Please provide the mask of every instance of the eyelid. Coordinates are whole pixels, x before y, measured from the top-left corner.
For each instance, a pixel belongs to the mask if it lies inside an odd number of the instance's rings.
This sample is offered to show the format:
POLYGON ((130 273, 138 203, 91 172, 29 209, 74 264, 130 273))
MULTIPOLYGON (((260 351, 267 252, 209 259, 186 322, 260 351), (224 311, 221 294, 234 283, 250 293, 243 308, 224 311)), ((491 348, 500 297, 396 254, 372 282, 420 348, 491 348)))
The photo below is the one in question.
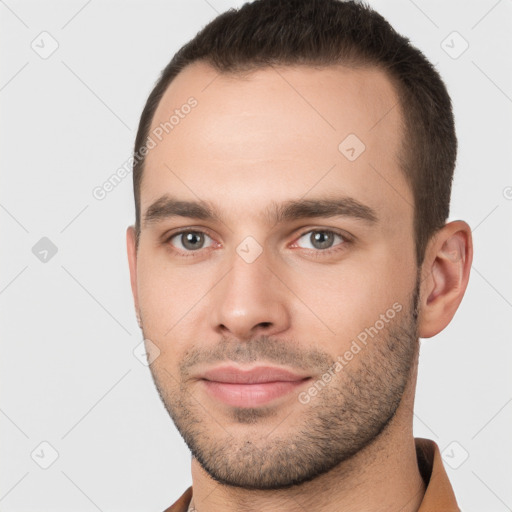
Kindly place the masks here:
POLYGON ((314 232, 325 232, 332 233, 339 236, 344 239, 345 242, 354 242, 356 237, 344 231, 335 228, 327 227, 314 227, 305 229, 298 234, 295 238, 293 243, 294 243, 305 235, 314 232))
POLYGON ((355 242, 355 237, 343 231, 334 228, 320 227, 314 227, 312 228, 306 229, 297 236, 292 243, 291 247, 293 250, 300 249, 311 256, 316 258, 329 257, 339 252, 343 252, 349 248, 347 247, 355 242), (342 238, 342 242, 326 249, 311 249, 298 246, 298 240, 303 236, 313 232, 326 232, 334 234, 342 238))
MULTIPOLYGON (((355 241, 355 237, 347 232, 334 228, 321 226, 305 228, 294 239, 291 246, 320 255, 329 253, 344 249, 346 245, 351 244, 355 241), (343 240, 343 242, 326 249, 309 249, 296 246, 298 240, 307 234, 315 231, 320 232, 328 232, 340 236, 343 240)), ((162 236, 163 242, 172 246, 172 250, 182 255, 193 255, 198 254, 207 249, 211 249, 221 245, 210 232, 208 228, 203 227, 187 226, 168 232, 162 236), (186 251, 182 252, 179 248, 175 247, 170 244, 171 239, 183 233, 189 232, 200 233, 209 237, 213 242, 210 246, 193 251, 186 251)))
POLYGON ((164 245, 170 245, 172 250, 178 254, 184 256, 192 256, 201 253, 205 250, 214 248, 219 245, 215 238, 210 234, 208 229, 202 227, 186 226, 188 227, 179 228, 166 233, 162 236, 162 240, 164 245), (179 248, 174 246, 171 242, 172 239, 184 233, 199 233, 204 235, 211 239, 212 241, 211 245, 198 249, 194 251, 190 250, 183 250, 179 248))
POLYGON ((164 242, 168 242, 172 238, 182 233, 195 232, 201 233, 206 235, 213 239, 215 239, 208 228, 203 227, 189 226, 185 226, 187 227, 177 228, 173 230, 167 231, 161 237, 164 242))

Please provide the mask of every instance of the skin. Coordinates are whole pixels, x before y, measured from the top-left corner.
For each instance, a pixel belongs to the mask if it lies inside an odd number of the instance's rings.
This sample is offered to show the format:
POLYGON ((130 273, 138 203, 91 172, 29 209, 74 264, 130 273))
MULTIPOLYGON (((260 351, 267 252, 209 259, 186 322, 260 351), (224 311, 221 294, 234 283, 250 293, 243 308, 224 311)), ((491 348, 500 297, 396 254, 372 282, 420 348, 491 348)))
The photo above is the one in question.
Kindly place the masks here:
POLYGON ((417 511, 426 489, 418 470, 412 427, 419 339, 434 336, 449 324, 466 290, 472 258, 471 230, 464 221, 449 222, 430 240, 421 269, 415 264, 412 193, 396 161, 403 135, 398 98, 389 80, 379 69, 332 66, 320 69, 308 67, 265 68, 244 76, 220 75, 206 64, 196 63, 183 70, 167 89, 152 122, 153 130, 193 95, 199 103, 147 156, 141 191, 141 215, 165 193, 183 201, 206 201, 218 214, 219 220, 173 216, 142 224, 138 249, 133 225, 126 232, 133 297, 144 336, 161 352, 149 368, 163 402, 192 451, 193 502, 198 511, 398 510, 417 511), (396 303, 402 308, 307 404, 297 398, 311 383, 262 407, 230 407, 209 395, 198 375, 205 369, 227 361, 246 367, 267 363, 294 370, 317 381, 338 356, 345 354, 358 334, 371 326, 396 303), (377 217, 376 223, 345 216, 305 218, 276 222, 266 216, 275 202, 348 196, 373 209, 377 217), (367 149, 352 163, 339 151, 338 146, 352 132, 363 141, 367 149), (250 264, 236 250, 250 235, 262 253, 250 264), (181 236, 170 237, 182 228, 205 233, 204 244, 195 238, 191 247, 181 236), (311 233, 337 232, 327 250, 311 242, 311 233))

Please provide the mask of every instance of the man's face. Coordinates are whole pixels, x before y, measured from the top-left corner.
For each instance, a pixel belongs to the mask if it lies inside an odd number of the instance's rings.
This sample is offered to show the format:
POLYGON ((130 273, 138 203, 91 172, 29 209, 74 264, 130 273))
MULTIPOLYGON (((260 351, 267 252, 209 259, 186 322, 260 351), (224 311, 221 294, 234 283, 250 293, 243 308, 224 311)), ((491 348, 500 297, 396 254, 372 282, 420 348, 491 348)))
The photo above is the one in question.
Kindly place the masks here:
POLYGON ((415 308, 417 290, 413 224, 413 198, 396 157, 403 134, 397 96, 385 75, 375 69, 323 68, 267 68, 244 77, 220 75, 204 64, 195 64, 182 71, 167 90, 154 116, 150 134, 179 109, 179 120, 148 153, 141 188, 141 231, 136 263, 131 263, 132 283, 145 337, 161 350, 150 368, 161 399, 198 462, 215 479, 235 486, 264 489, 284 487, 321 475, 366 446, 385 428, 400 403, 416 355, 417 339, 415 308), (244 371, 267 365, 295 373, 295 383, 222 384, 206 372, 225 366, 244 371), (215 212, 213 218, 185 208, 183 202, 197 202, 215 212), (192 96, 198 103, 193 109, 182 108, 192 96))

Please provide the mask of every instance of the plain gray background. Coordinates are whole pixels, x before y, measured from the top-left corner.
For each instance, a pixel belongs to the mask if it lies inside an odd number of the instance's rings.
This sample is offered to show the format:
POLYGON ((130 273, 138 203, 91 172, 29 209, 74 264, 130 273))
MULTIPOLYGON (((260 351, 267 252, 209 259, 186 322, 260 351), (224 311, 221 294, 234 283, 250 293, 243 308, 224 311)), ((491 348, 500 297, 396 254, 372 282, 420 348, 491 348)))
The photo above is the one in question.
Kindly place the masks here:
MULTIPOLYGON (((0 428, 2 433, 0 504, 1 511, 162 511, 190 485, 190 454, 160 402, 147 367, 132 353, 142 340, 133 309, 125 247, 125 229, 134 219, 131 174, 102 200, 94 199, 93 189, 106 181, 130 156, 141 109, 158 75, 174 53, 216 14, 243 2, 214 0, 160 1, 28 1, 0 0, 0 44, 1 157, 0 220, 2 228, 0 294, 2 333, 0 428)), ((454 320, 440 335, 422 342, 414 425, 415 435, 437 441, 461 508, 466 512, 512 510, 512 385, 511 381, 512 257, 512 150, 512 1, 376 1, 369 2, 439 68, 454 102, 459 146, 450 220, 465 219, 474 231, 475 256, 469 287, 454 320)))

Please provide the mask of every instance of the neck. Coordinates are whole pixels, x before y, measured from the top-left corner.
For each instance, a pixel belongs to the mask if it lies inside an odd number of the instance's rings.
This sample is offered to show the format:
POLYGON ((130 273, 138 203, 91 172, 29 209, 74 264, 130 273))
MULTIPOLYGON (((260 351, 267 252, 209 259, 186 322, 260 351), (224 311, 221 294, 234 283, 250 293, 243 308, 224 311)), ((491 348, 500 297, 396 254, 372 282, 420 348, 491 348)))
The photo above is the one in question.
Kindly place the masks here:
POLYGON ((386 428, 374 441, 347 461, 343 462, 329 472, 303 484, 284 489, 265 491, 239 488, 222 485, 215 481, 208 475, 193 457, 192 462, 193 502, 196 512, 212 512, 217 510, 250 512, 254 511, 293 512, 303 512, 304 510, 357 512, 371 510, 378 510, 384 512, 417 512, 425 492, 425 484, 419 472, 412 428, 412 422, 417 366, 415 366, 407 387, 395 415, 386 428))

